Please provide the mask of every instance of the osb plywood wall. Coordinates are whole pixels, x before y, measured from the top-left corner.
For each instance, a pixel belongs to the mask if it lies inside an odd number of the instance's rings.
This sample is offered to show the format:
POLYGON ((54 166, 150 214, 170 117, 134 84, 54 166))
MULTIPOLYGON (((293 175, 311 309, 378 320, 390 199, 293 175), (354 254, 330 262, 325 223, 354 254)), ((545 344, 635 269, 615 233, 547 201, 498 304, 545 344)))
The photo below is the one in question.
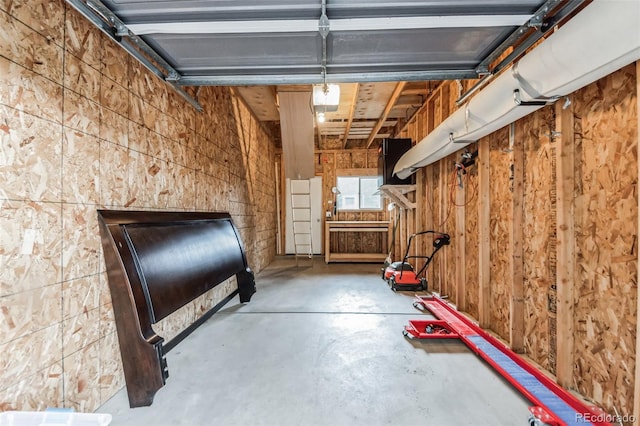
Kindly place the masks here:
MULTIPOLYGON (((454 197, 459 187, 459 182, 455 170, 456 157, 452 155, 444 159, 432 167, 427 167, 426 184, 428 188, 426 192, 431 194, 426 201, 427 211, 427 219, 425 229, 449 234, 451 238, 451 245, 443 247, 433 258, 428 268, 429 289, 455 299, 456 279, 456 269, 449 266, 457 261, 455 255, 456 245, 456 201, 454 197)), ((433 244, 433 235, 428 235, 423 240, 421 255, 431 255, 434 249, 433 244)))
POLYGON ((621 413, 632 413, 636 329, 637 267, 637 168, 637 146, 638 142, 636 81, 635 66, 631 65, 579 91, 573 96, 576 138, 576 179, 575 222, 576 244, 575 323, 575 382, 580 392, 593 398, 610 410, 614 407, 621 413))
MULTIPOLYGON (((275 188, 273 172, 274 150, 271 141, 242 104, 237 103, 229 90, 204 88, 197 94, 206 111, 200 114, 60 0, 42 1, 0 1, 0 235, 0 399, 0 410, 40 410, 49 406, 70 407, 80 411, 92 411, 124 386, 124 382, 97 222, 96 209, 132 209, 230 211, 247 248, 250 266, 258 271, 272 260, 275 250, 275 188)), ((231 279, 157 325, 159 334, 170 338, 236 287, 231 279)))
POLYGON ((551 305, 549 301, 554 302, 552 286, 556 286, 554 268, 556 223, 554 214, 555 208, 555 195, 552 189, 555 187, 555 148, 551 132, 555 131, 553 107, 546 107, 519 121, 517 126, 522 126, 524 142, 525 181, 524 194, 524 221, 523 256, 524 278, 524 344, 527 355, 549 371, 556 372, 552 357, 551 345, 556 343, 550 339, 550 322, 555 319, 555 305, 551 305))
MULTIPOLYGON (((489 144, 489 186, 485 188, 472 185, 478 179, 476 166, 470 169, 465 189, 464 222, 447 220, 448 190, 452 162, 457 161, 460 152, 424 168, 418 175, 420 215, 416 221, 428 227, 446 222, 447 228, 464 229, 465 311, 476 318, 481 317, 479 274, 479 196, 488 193, 490 201, 489 215, 490 283, 488 291, 489 328, 506 341, 512 341, 512 297, 520 284, 523 292, 522 327, 513 329, 521 334, 523 354, 555 374, 559 340, 574 342, 564 374, 571 387, 612 414, 629 415, 633 413, 633 389, 635 369, 637 280, 637 236, 638 232, 637 155, 638 135, 637 80, 635 63, 569 96, 570 102, 546 107, 516 122, 510 135, 508 126, 486 137, 484 142, 489 144), (575 159, 574 190, 569 196, 576 235, 569 238, 575 266, 570 291, 573 310, 569 317, 558 318, 557 305, 558 272, 568 265, 558 261, 558 232, 566 230, 557 217, 558 189, 568 175, 558 176, 558 137, 570 138, 575 159), (522 258, 514 257, 514 222, 519 200, 522 210, 522 258), (558 112, 568 108, 573 119, 573 129, 562 129, 558 112), (514 167, 522 167, 522 188, 520 195, 514 188, 514 167), (513 281, 520 261, 523 275, 521 283, 513 281), (573 323, 573 335, 567 335, 566 323, 573 323), (522 146, 522 157, 515 156, 515 146, 522 146)), ((453 238, 447 254, 436 258, 430 276, 431 289, 448 292, 452 302, 458 303, 458 294, 452 290, 450 270, 461 267, 455 248, 456 242, 453 238)), ((444 105, 435 96, 425 108, 426 114, 419 114, 407 125, 413 128, 399 135, 416 134, 416 128, 424 129, 426 135, 436 124, 444 105)), ((473 144, 467 148, 473 151, 479 145, 473 144)))
MULTIPOLYGON (((455 195, 459 184, 455 170, 455 163, 460 160, 460 154, 456 153, 437 163, 429 166, 416 175, 416 194, 410 194, 416 197, 417 211, 406 216, 405 223, 398 233, 400 237, 395 240, 402 247, 406 248, 406 242, 399 238, 407 238, 413 232, 431 230, 449 233, 452 237, 450 246, 446 246, 435 255, 426 272, 429 290, 451 297, 454 302, 457 283, 456 270, 450 266, 458 261, 455 255, 456 245, 455 233, 457 220, 455 195)), ((424 105, 407 124, 397 137, 408 137, 417 143, 445 119, 456 108, 455 101, 461 92, 457 82, 448 82, 439 85, 429 97, 424 105)), ((433 251, 433 239, 431 235, 419 238, 415 246, 415 255, 431 255, 433 251)))
POLYGON ((479 267, 478 246, 479 242, 478 221, 478 171, 475 165, 468 168, 465 177, 465 192, 464 219, 465 223, 461 224, 465 237, 465 281, 464 285, 465 297, 465 310, 476 319, 479 315, 478 307, 479 297, 479 291, 477 283, 479 282, 479 267))
POLYGON ((491 328, 506 340, 509 336, 509 316, 512 280, 510 279, 511 261, 511 253, 509 249, 509 238, 513 216, 512 205, 512 195, 510 188, 511 165, 509 135, 509 128, 504 128, 486 137, 489 141, 490 151, 490 185, 489 189, 490 207, 490 229, 489 233, 490 245, 490 274, 491 280, 489 300, 491 328))

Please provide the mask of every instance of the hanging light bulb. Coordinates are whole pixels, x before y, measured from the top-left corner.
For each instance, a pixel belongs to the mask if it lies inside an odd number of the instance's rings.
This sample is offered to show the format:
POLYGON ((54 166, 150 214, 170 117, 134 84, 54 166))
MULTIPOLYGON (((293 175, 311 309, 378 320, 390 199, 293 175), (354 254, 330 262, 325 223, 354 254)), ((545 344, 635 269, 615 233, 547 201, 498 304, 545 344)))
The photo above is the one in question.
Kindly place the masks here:
POLYGON ((313 105, 317 107, 320 106, 324 107, 324 111, 337 111, 339 105, 340 99, 340 86, 336 84, 325 84, 319 85, 313 85, 313 105))
POLYGON ((325 121, 325 116, 324 112, 318 112, 317 115, 317 119, 319 123, 324 123, 325 121))

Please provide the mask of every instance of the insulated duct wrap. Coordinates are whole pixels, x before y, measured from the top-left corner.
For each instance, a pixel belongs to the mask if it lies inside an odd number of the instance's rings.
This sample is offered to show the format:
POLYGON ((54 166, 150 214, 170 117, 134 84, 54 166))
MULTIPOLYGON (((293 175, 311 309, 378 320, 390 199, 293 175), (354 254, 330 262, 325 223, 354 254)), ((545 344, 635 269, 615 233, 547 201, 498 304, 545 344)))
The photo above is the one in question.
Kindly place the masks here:
POLYGON ((510 69, 506 70, 400 158, 394 169, 394 174, 403 179, 411 175, 420 168, 435 162, 453 153, 467 145, 535 111, 545 105, 525 105, 528 101, 543 100, 550 101, 569 94, 635 61, 640 59, 640 2, 627 0, 596 0, 520 60, 510 69), (516 89, 519 93, 521 102, 517 103, 514 96, 516 89))

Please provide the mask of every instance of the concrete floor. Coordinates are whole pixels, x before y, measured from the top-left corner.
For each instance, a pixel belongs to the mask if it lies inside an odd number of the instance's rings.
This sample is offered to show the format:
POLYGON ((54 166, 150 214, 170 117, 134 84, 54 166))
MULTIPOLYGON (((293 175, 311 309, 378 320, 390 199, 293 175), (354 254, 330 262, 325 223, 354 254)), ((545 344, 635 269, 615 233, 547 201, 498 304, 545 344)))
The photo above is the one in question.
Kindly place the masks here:
POLYGON ((455 341, 408 341, 401 333, 408 319, 427 315, 412 308, 412 292, 392 292, 380 276, 380 264, 325 264, 318 256, 312 267, 297 267, 291 258, 279 258, 257 276, 258 291, 249 304, 241 305, 236 298, 167 355, 170 375, 166 385, 157 393, 152 407, 130 409, 125 390, 119 392, 98 411, 114 415, 111 425, 346 425, 527 425, 529 403, 462 343, 455 341))

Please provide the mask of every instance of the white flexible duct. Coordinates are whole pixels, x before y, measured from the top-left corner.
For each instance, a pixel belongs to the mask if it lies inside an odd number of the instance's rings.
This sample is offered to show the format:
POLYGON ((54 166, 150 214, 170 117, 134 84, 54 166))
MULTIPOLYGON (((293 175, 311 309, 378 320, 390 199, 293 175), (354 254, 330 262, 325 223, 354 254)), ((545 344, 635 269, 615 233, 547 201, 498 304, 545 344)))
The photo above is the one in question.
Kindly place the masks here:
POLYGON ((522 102, 565 96, 635 61, 640 59, 640 0, 596 0, 519 61, 510 69, 500 75, 483 90, 445 120, 433 131, 401 157, 394 168, 394 173, 401 178, 406 178, 422 167, 438 161, 471 143, 539 109, 544 105, 518 105, 514 99, 514 92, 518 89, 522 102))

